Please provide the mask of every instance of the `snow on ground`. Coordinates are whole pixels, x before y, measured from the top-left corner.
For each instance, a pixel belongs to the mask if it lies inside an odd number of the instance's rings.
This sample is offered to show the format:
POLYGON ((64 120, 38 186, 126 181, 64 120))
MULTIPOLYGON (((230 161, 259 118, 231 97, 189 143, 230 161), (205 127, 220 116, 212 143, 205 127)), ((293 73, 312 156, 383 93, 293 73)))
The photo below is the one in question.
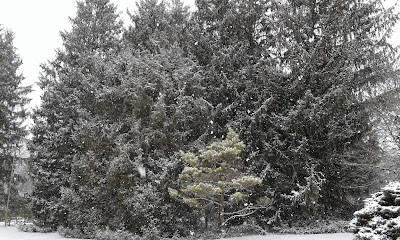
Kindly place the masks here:
POLYGON ((302 234, 297 235, 293 234, 270 234, 262 236, 249 236, 234 238, 227 238, 223 240, 352 240, 353 238, 353 234, 351 233, 334 233, 332 234, 306 234, 302 235, 302 234))
MULTIPOLYGON (((249 236, 234 238, 227 238, 223 240, 353 240, 353 234, 349 233, 336 233, 334 234, 310 234, 304 235, 282 234, 284 235, 276 234, 270 234, 262 236, 249 236)), ((0 240, 62 240, 81 240, 79 239, 71 239, 73 238, 66 239, 62 238, 58 233, 30 233, 19 231, 16 226, 12 226, 4 227, 4 225, 0 225, 0 240)))
POLYGON ((78 239, 71 239, 73 238, 66 239, 62 238, 58 233, 32 233, 19 231, 16 226, 9 226, 5 227, 3 223, 0 227, 0 240, 62 240, 60 239, 67 240, 80 240, 78 239))

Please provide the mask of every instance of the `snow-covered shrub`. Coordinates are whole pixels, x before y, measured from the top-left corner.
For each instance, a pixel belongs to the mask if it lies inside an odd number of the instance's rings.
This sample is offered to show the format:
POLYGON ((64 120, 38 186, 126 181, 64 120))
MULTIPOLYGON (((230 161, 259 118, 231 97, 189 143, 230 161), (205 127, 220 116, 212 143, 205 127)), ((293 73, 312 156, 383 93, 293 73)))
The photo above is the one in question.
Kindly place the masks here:
POLYGON ((380 191, 371 195, 371 197, 366 199, 364 208, 354 213, 355 218, 350 222, 351 226, 354 231, 356 240, 383 240, 396 239, 400 238, 400 182, 391 182, 380 191))
POLYGON ((48 227, 40 227, 35 225, 31 223, 25 223, 27 224, 18 225, 18 230, 22 231, 23 232, 36 232, 45 233, 52 232, 52 229, 48 227))
POLYGON ((291 223, 290 227, 286 222, 282 224, 282 226, 277 227, 273 227, 270 231, 277 233, 284 234, 314 234, 335 233, 348 232, 349 230, 348 221, 340 220, 336 219, 322 220, 318 220, 312 219, 314 220, 307 220, 300 222, 291 223))
POLYGON ((18 230, 25 232, 36 232, 36 226, 34 224, 30 223, 26 224, 20 225, 18 227, 18 230))
POLYGON ((232 226, 227 230, 225 235, 223 236, 226 237, 239 237, 249 235, 264 235, 266 234, 265 230, 254 222, 250 223, 246 223, 236 226, 232 226))
POLYGON ((58 227, 57 231, 62 237, 67 238, 81 238, 83 239, 88 237, 81 231, 77 229, 61 227, 62 226, 58 227))
POLYGON ((106 230, 102 231, 96 231, 94 240, 136 240, 143 239, 138 236, 132 233, 125 231, 116 231, 106 230))

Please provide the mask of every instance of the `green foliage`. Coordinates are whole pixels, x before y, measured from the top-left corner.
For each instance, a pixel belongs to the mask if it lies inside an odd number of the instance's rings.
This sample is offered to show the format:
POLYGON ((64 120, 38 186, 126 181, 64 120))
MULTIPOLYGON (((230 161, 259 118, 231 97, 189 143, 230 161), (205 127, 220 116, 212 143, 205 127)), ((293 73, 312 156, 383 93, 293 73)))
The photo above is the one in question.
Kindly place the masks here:
POLYGON ((22 86, 22 80, 25 78, 19 73, 22 62, 13 43, 14 37, 12 32, 4 29, 0 23, 0 206, 6 206, 7 198, 9 192, 11 195, 10 211, 17 212, 18 208, 22 210, 21 204, 23 200, 20 197, 14 183, 9 179, 18 180, 16 176, 12 176, 17 163, 23 161, 18 151, 23 145, 26 137, 28 133, 24 122, 29 115, 26 106, 30 100, 26 96, 31 90, 31 86, 22 86))
MULTIPOLYGON (((59 52, 56 59, 44 67, 44 76, 42 84, 45 91, 42 108, 36 112, 37 117, 32 148, 37 157, 32 160, 32 169, 36 180, 33 201, 38 222, 43 225, 60 225, 88 236, 93 236, 97 229, 122 229, 143 235, 155 226, 166 235, 184 231, 183 227, 174 227, 175 219, 185 219, 184 223, 191 224, 190 213, 186 217, 183 213, 173 210, 183 205, 169 200, 166 187, 176 166, 169 163, 169 158, 184 144, 197 140, 205 132, 209 108, 201 105, 202 99, 197 96, 197 84, 201 76, 194 62, 189 58, 184 57, 183 51, 178 47, 161 48, 156 52, 133 50, 131 43, 121 41, 122 26, 113 4, 108 1, 96 0, 78 3, 77 15, 72 21, 72 32, 62 32, 65 50, 59 52), (50 175, 57 169, 58 174, 48 179, 40 177, 41 173, 50 175), (58 207, 50 208, 49 203, 58 207), (40 215, 45 211, 49 213, 40 215)), ((185 25, 185 18, 179 19, 180 6, 177 0, 171 10, 171 17, 185 25)), ((152 10, 143 2, 140 9, 143 14, 135 17, 139 22, 147 21, 144 12, 152 10)))
POLYGON ((243 165, 239 155, 245 147, 244 143, 240 140, 238 134, 230 128, 225 140, 219 142, 215 142, 199 151, 199 156, 189 153, 181 152, 181 159, 192 167, 186 166, 179 176, 181 189, 177 190, 170 188, 167 190, 172 198, 179 199, 192 208, 202 211, 211 204, 216 204, 219 208, 220 221, 221 227, 226 227, 226 223, 224 219, 225 197, 238 206, 248 197, 248 193, 256 186, 261 184, 261 179, 257 177, 246 174, 243 170, 243 165))
POLYGON ((180 47, 186 54, 188 50, 188 45, 190 36, 189 19, 190 15, 189 8, 180 0, 165 1, 151 0, 142 0, 136 3, 136 11, 132 14, 128 12, 132 22, 133 23, 125 34, 125 39, 132 48, 145 51, 149 51, 152 53, 158 53, 163 49, 168 49, 172 47, 180 47))
MULTIPOLYGON (((247 146, 243 154, 247 165, 253 174, 268 173, 259 192, 273 192, 276 210, 283 204, 296 205, 281 197, 306 185, 312 165, 325 181, 321 186, 318 210, 311 214, 335 214, 339 216, 349 216, 358 202, 351 201, 367 191, 371 178, 377 178, 373 168, 365 168, 365 163, 374 165, 379 158, 378 154, 371 154, 370 148, 379 153, 376 138, 371 130, 370 117, 363 95, 373 86, 382 86, 389 79, 393 79, 393 57, 396 51, 386 41, 398 17, 393 8, 385 9, 380 6, 378 1, 318 1, 304 2, 296 0, 272 3, 265 1, 222 1, 202 0, 196 2, 198 10, 194 14, 192 52, 204 70, 207 81, 207 101, 213 106, 211 131, 219 138, 227 125, 241 129, 240 133, 247 146)), ((301 216, 302 211, 297 207, 281 214, 288 217, 295 212, 301 216)))
POLYGON ((313 215, 317 215, 315 211, 318 209, 319 201, 321 194, 321 190, 322 186, 325 181, 321 172, 317 172, 313 166, 310 169, 310 175, 304 179, 306 180, 306 186, 299 186, 298 191, 292 191, 292 194, 288 197, 291 201, 293 205, 300 206, 303 212, 313 215))
POLYGON ((138 2, 136 11, 130 14, 132 24, 125 32, 115 7, 109 0, 86 0, 78 3, 77 16, 71 20, 72 30, 61 34, 65 48, 58 51, 56 59, 43 66, 41 85, 44 91, 42 106, 35 113, 35 125, 33 129, 31 169, 35 180, 35 190, 32 197, 33 209, 38 225, 55 227, 62 225, 73 232, 94 237, 98 229, 123 230, 145 237, 187 235, 188 231, 201 225, 192 212, 204 214, 206 227, 213 215, 215 206, 219 208, 220 226, 239 224, 251 213, 257 223, 267 228, 288 218, 310 218, 351 212, 355 202, 349 200, 364 193, 374 173, 368 166, 376 164, 377 157, 370 150, 378 152, 376 137, 371 133, 370 116, 364 95, 371 86, 378 87, 386 83, 386 75, 395 76, 390 56, 396 53, 386 41, 387 33, 398 19, 393 9, 384 9, 375 1, 283 1, 197 0, 197 11, 191 14, 181 1, 145 0, 138 2), (225 140, 213 141, 225 134, 230 127, 225 140), (236 134, 231 128, 241 129, 236 134), (190 153, 201 148, 197 154, 190 153))
POLYGON ((77 160, 84 158, 89 144, 95 144, 88 139, 92 136, 81 137, 80 131, 85 131, 86 123, 94 113, 103 110, 94 106, 95 98, 93 89, 100 86, 97 81, 102 77, 101 63, 106 62, 105 57, 118 51, 120 45, 119 40, 122 29, 122 23, 117 20, 116 7, 107 0, 88 0, 78 2, 77 16, 71 20, 72 26, 71 32, 63 32, 61 36, 63 40, 64 49, 57 52, 56 58, 48 63, 42 65, 41 87, 44 91, 41 108, 36 110, 34 116, 35 125, 32 130, 33 136, 30 148, 32 155, 30 166, 34 179, 34 189, 32 198, 33 212, 36 224, 42 227, 49 227, 55 230, 60 225, 67 227, 74 223, 68 217, 69 208, 62 199, 61 189, 70 187, 76 183, 71 182, 73 169, 77 160))
POLYGON ((274 39, 276 47, 269 52, 277 55, 282 67, 279 71, 283 76, 276 93, 278 96, 274 103, 283 106, 282 110, 271 110, 273 125, 273 141, 268 143, 271 166, 279 172, 284 180, 278 186, 279 191, 289 188, 294 189, 297 184, 305 185, 310 174, 310 166, 314 166, 316 172, 320 172, 325 180, 320 192, 320 203, 327 209, 340 208, 348 195, 368 190, 360 186, 368 185, 369 180, 363 183, 351 180, 354 175, 373 175, 370 169, 365 169, 358 163, 372 163, 368 149, 359 146, 361 145, 376 149, 375 137, 371 134, 367 109, 359 95, 366 87, 385 82, 385 76, 379 76, 384 68, 389 72, 385 65, 376 62, 386 62, 380 49, 392 51, 385 40, 380 37, 385 34, 385 28, 391 26, 397 19, 393 13, 393 9, 384 9, 375 1, 356 2, 330 1, 323 1, 304 3, 294 0, 275 6, 276 20, 270 19, 271 27, 280 32, 274 39), (366 68, 375 76, 365 75, 366 68), (352 172, 346 171, 348 165, 353 166, 352 172), (366 51, 374 54, 368 55, 370 60, 366 60, 366 51), (271 25, 276 22, 281 22, 277 25, 271 25), (361 190, 355 193, 353 189, 361 190))

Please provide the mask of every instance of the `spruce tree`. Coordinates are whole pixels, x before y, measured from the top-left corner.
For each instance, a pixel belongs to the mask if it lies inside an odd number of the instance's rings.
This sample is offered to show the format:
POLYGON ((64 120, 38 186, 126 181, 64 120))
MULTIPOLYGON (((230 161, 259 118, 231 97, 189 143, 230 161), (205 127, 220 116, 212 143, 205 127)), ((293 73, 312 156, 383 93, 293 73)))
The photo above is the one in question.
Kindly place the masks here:
POLYGON ((24 78, 20 72, 20 68, 22 61, 18 54, 16 49, 13 44, 14 36, 12 32, 5 29, 0 24, 0 204, 6 208, 8 195, 12 194, 15 195, 16 191, 10 180, 14 178, 12 175, 15 165, 19 159, 18 151, 22 146, 27 133, 26 127, 24 123, 28 116, 28 112, 25 106, 30 102, 26 95, 31 91, 31 88, 22 86, 22 82, 24 78))
MULTIPOLYGON (((276 140, 274 122, 271 116, 272 111, 284 111, 283 106, 273 104, 277 93, 274 83, 280 83, 280 76, 274 65, 278 62, 272 56, 263 53, 264 49, 269 49, 273 43, 270 38, 272 29, 266 24, 265 13, 272 11, 269 1, 218 1, 200 0, 195 2, 198 10, 194 13, 192 36, 190 48, 199 63, 202 67, 205 77, 203 84, 205 90, 203 96, 211 107, 211 119, 208 134, 208 140, 215 137, 221 137, 226 128, 231 127, 238 128, 241 139, 247 144, 243 152, 244 163, 247 173, 264 176, 263 183, 257 188, 257 192, 250 200, 254 201, 261 196, 278 199, 274 194, 275 183, 273 182, 277 177, 277 172, 269 166, 270 141, 276 140)), ((269 222, 268 217, 280 208, 276 204, 276 209, 272 209, 259 215, 263 221, 269 222)))
POLYGON ((284 192, 292 188, 297 191, 297 184, 305 186, 313 171, 319 172, 324 180, 317 203, 321 204, 321 208, 325 213, 338 214, 335 209, 345 210, 348 215, 356 202, 345 202, 349 208, 345 209, 344 200, 351 194, 359 195, 368 190, 360 186, 367 186, 374 173, 370 169, 362 167, 362 164, 374 164, 374 157, 370 155, 368 149, 378 149, 375 138, 371 133, 369 116, 362 96, 370 86, 378 86, 387 80, 384 72, 392 71, 390 59, 385 56, 393 50, 387 40, 391 28, 398 18, 393 9, 384 9, 378 1, 311 1, 307 3, 295 0, 282 2, 273 6, 272 15, 266 17, 266 22, 273 30, 274 46, 263 54, 274 55, 279 60, 276 68, 280 74, 280 82, 271 82, 271 87, 276 89, 274 105, 278 105, 284 109, 273 113, 274 131, 274 141, 269 143, 270 148, 269 159, 271 166, 284 176, 278 188, 284 192))
POLYGON ((117 19, 116 7, 107 0, 89 0, 78 2, 77 11, 77 16, 71 20, 72 26, 71 32, 62 32, 63 48, 58 51, 55 59, 42 66, 41 86, 45 92, 42 98, 42 106, 35 112, 35 124, 31 148, 33 155, 31 166, 35 181, 32 200, 36 224, 54 229, 61 225, 66 226, 73 225, 72 220, 68 218, 68 204, 62 201, 61 191, 71 187, 71 174, 74 163, 87 149, 80 133, 86 125, 86 121, 96 121, 91 115, 104 111, 99 105, 94 105, 96 101, 96 96, 93 90, 102 86, 99 78, 102 74, 100 63, 119 50, 119 38, 122 31, 122 22, 117 19))
MULTIPOLYGON (((335 211, 339 208, 349 214, 354 208, 355 202, 346 202, 350 194, 358 196, 368 189, 360 187, 368 185, 368 181, 375 173, 369 168, 365 168, 362 164, 376 164, 376 158, 367 152, 369 148, 378 151, 376 136, 372 135, 369 116, 363 95, 371 87, 384 83, 393 71, 391 57, 393 50, 386 40, 398 18, 393 8, 385 9, 376 1, 309 1, 281 1, 272 3, 265 1, 218 1, 200 0, 195 2, 198 9, 194 16, 193 40, 191 50, 203 68, 206 78, 207 100, 212 106, 212 133, 220 136, 226 126, 238 127, 241 138, 248 144, 244 154, 250 171, 256 173, 267 172, 261 192, 269 192, 274 197, 276 209, 283 204, 293 205, 297 213, 302 214, 302 206, 288 195, 292 192, 302 192, 317 196, 317 206, 308 206, 322 209, 327 213, 344 215, 335 211), (315 181, 310 186, 309 181, 315 181)), ((288 214, 294 213, 289 209, 288 214)))
MULTIPOLYGON (((112 150, 105 156, 109 157, 106 163, 108 167, 105 176, 105 187, 110 193, 113 210, 103 212, 117 212, 122 214, 112 214, 108 223, 110 228, 123 228, 139 234, 144 234, 152 229, 153 225, 167 236, 175 231, 184 232, 183 226, 174 226, 173 222, 180 218, 188 218, 184 214, 173 210, 178 208, 170 200, 167 194, 167 187, 179 167, 176 161, 172 161, 177 151, 183 146, 187 148, 201 137, 208 125, 209 108, 204 107, 202 99, 197 96, 196 84, 201 80, 200 75, 196 73, 196 64, 190 59, 183 57, 183 51, 179 48, 162 49, 158 55, 147 52, 123 52, 115 61, 119 66, 124 65, 124 70, 120 71, 121 84, 115 87, 115 92, 121 100, 119 107, 113 102, 108 109, 120 118, 111 125, 115 128, 109 132, 108 136, 113 136, 114 140, 109 143, 112 150)), ((98 158, 97 162, 105 161, 98 158)))
MULTIPOLYGON (((194 142, 200 138, 207 127, 209 108, 203 106, 203 99, 197 95, 201 90, 198 86, 202 76, 192 59, 185 57, 176 39, 168 39, 176 34, 157 35, 152 36, 167 41, 174 42, 173 46, 158 44, 156 52, 140 51, 145 49, 135 48, 129 40, 124 42, 125 46, 119 41, 121 25, 112 9, 116 9, 106 1, 86 1, 78 4, 78 12, 76 18, 72 19, 73 26, 72 31, 62 33, 65 48, 59 51, 56 59, 44 68, 42 83, 45 88, 44 100, 48 101, 37 113, 37 121, 32 148, 37 155, 31 165, 37 180, 33 200, 38 207, 34 209, 39 218, 42 211, 49 211, 42 219, 44 227, 49 224, 45 221, 55 219, 50 226, 64 225, 82 234, 93 237, 96 230, 109 228, 113 230, 123 229, 143 235, 150 232, 153 227, 160 229, 164 235, 173 234, 176 230, 183 234, 187 230, 182 226, 177 229, 173 222, 178 218, 188 218, 174 209, 181 207, 169 199, 166 186, 172 179, 171 177, 179 166, 169 160, 186 142, 194 142), (58 208, 54 209, 49 206, 60 206, 62 211, 58 208), (51 217, 59 214, 63 219, 51 217), (52 176, 47 179, 39 175, 52 176)), ((184 25, 187 18, 179 16, 182 5, 175 7, 177 26, 184 25)))

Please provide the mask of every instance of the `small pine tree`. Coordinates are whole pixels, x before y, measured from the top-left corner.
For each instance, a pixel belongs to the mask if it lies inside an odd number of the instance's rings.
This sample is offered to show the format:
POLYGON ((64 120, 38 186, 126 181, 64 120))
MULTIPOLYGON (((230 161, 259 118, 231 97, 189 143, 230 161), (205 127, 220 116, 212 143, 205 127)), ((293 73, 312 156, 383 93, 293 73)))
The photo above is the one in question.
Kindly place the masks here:
POLYGON ((198 156, 194 155, 196 154, 180 152, 181 157, 187 164, 179 176, 181 185, 181 189, 177 190, 169 188, 169 193, 171 197, 181 200, 189 206, 196 209, 204 209, 211 204, 219 205, 219 217, 221 230, 225 231, 227 222, 231 219, 248 214, 241 214, 245 213, 247 204, 239 205, 238 203, 242 202, 248 197, 248 193, 253 188, 261 183, 261 178, 244 173, 241 160, 239 156, 245 147, 244 143, 239 140, 239 135, 230 128, 226 139, 220 142, 215 142, 200 151, 198 156), (226 199, 230 203, 242 208, 234 213, 225 213, 226 199), (225 219, 228 214, 230 217, 225 219))

